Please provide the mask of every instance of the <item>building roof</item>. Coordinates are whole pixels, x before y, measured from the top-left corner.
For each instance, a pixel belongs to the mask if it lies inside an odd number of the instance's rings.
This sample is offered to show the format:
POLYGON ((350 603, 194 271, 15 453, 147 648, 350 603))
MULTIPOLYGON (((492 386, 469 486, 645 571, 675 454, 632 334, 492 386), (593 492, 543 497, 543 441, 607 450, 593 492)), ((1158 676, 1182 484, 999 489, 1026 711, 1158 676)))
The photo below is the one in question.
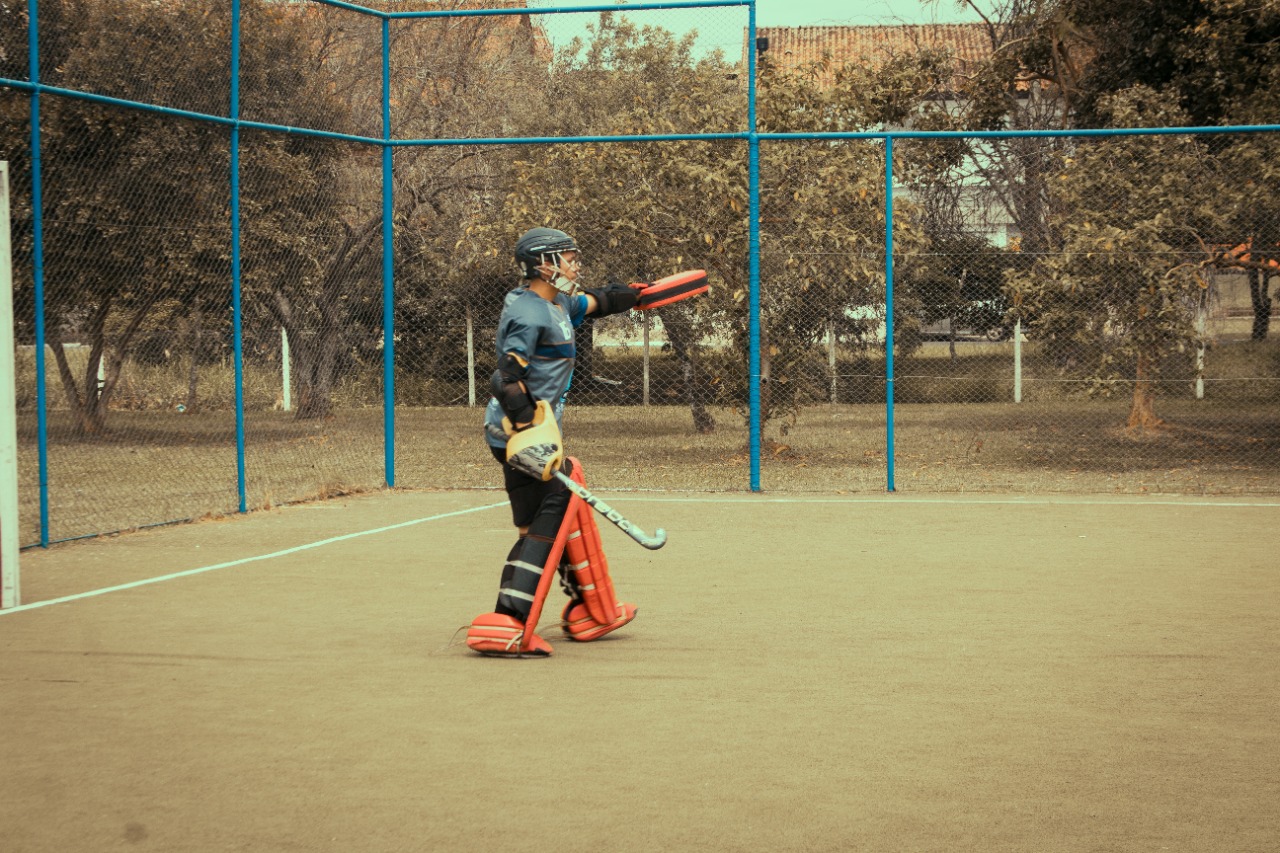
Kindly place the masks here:
POLYGON ((818 73, 818 82, 821 88, 833 86, 836 70, 849 63, 880 67, 894 57, 917 52, 925 48, 939 48, 949 51, 956 60, 956 76, 965 76, 991 56, 991 45, 983 24, 975 23, 883 26, 843 26, 757 27, 757 40, 767 39, 767 57, 784 72, 811 68, 825 60, 831 60, 818 73))

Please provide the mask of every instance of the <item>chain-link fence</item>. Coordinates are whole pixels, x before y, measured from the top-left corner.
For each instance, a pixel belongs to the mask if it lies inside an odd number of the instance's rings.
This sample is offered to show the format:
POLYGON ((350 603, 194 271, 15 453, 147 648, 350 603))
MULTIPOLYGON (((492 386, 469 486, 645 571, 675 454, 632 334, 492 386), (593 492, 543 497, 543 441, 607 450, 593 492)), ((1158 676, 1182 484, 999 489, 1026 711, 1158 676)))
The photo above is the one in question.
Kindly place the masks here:
POLYGON ((1038 136, 896 134, 891 194, 886 193, 885 138, 763 138, 750 135, 747 7, 584 14, 408 17, 416 3, 341 5, 244 0, 238 24, 228 3, 41 2, 39 73, 30 73, 25 3, 0 0, 0 154, 13 171, 23 543, 67 538, 379 487, 497 488, 479 425, 495 360, 493 332, 504 295, 516 282, 510 247, 524 228, 546 223, 573 233, 584 250, 586 285, 649 281, 686 268, 707 269, 711 293, 667 308, 589 322, 581 329, 565 439, 597 487, 714 490, 765 490, 1260 493, 1280 492, 1280 356, 1269 329, 1277 225, 1264 180, 1278 138, 1274 133, 1038 136), (893 258, 887 264, 885 216, 892 209, 893 258), (748 165, 758 145, 755 194, 748 165))

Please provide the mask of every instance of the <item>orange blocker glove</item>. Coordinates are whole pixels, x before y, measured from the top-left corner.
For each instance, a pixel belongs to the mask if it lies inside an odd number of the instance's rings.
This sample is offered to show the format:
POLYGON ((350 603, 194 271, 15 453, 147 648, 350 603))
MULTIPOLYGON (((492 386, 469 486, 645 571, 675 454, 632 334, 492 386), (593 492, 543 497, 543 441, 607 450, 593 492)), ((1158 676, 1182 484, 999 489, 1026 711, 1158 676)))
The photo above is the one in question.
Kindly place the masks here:
POLYGON ((696 269, 676 273, 646 284, 632 284, 632 288, 639 288, 639 297, 635 307, 640 310, 647 310, 661 307, 708 292, 709 287, 705 270, 696 269))

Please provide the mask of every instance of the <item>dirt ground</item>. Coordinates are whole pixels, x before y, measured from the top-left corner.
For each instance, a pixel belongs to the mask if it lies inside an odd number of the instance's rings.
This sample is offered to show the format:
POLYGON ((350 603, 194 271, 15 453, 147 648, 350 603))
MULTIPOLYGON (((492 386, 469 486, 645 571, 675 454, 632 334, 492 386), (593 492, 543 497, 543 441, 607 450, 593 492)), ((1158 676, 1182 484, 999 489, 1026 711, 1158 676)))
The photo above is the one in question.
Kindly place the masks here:
POLYGON ((669 530, 669 545, 648 553, 605 524, 602 529, 619 595, 639 606, 637 621, 600 642, 577 645, 558 636, 556 598, 540 630, 556 647, 551 659, 507 660, 479 657, 459 645, 454 631, 491 606, 511 534, 500 492, 385 492, 24 552, 22 609, 0 613, 0 849, 7 853, 98 851, 668 851, 1274 851, 1280 848, 1280 505, 1263 499, 923 497, 604 494, 638 525, 669 530))

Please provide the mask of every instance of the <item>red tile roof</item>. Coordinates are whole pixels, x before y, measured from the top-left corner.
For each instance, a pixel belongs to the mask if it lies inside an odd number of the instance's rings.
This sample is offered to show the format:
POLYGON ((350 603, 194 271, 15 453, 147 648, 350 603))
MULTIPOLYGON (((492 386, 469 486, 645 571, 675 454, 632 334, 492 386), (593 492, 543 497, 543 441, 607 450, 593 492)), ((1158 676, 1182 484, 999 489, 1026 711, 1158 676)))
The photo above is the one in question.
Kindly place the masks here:
POLYGON ((800 70, 829 59, 828 67, 818 72, 818 84, 824 89, 833 84, 836 70, 847 63, 881 66, 893 57, 916 52, 924 48, 939 48, 949 51, 957 62, 956 75, 965 75, 991 55, 991 45, 982 24, 947 24, 878 26, 757 27, 757 39, 768 39, 767 57, 784 71, 800 70))

